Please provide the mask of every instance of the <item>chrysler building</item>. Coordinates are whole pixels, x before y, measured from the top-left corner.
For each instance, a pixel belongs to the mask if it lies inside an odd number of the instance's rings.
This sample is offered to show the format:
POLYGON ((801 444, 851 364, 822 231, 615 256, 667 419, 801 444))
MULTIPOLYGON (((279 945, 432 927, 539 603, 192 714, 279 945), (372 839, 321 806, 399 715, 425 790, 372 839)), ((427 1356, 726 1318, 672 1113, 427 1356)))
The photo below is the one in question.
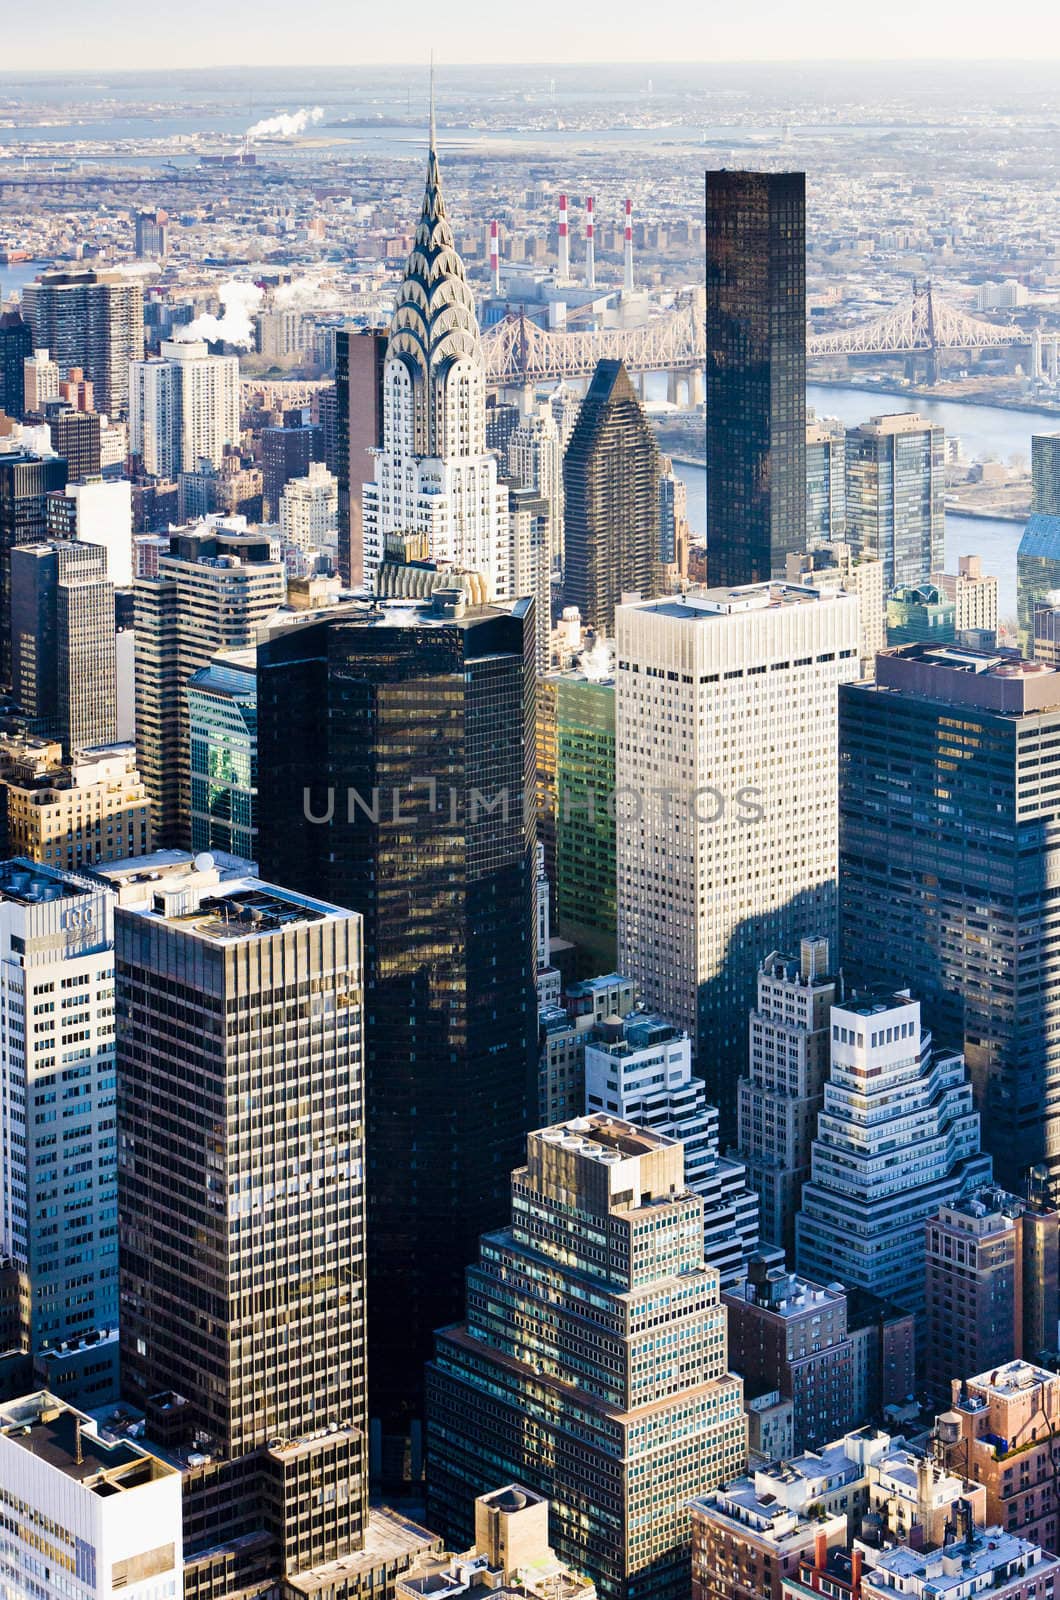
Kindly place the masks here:
POLYGON ((496 458, 486 450, 485 423, 486 375, 473 299, 445 209, 439 175, 432 90, 428 166, 422 212, 390 325, 383 384, 383 447, 376 452, 375 479, 363 488, 364 567, 366 585, 372 585, 391 533, 426 533, 431 559, 439 565, 477 572, 486 577, 491 598, 509 597, 512 578, 507 490, 498 483, 496 458))

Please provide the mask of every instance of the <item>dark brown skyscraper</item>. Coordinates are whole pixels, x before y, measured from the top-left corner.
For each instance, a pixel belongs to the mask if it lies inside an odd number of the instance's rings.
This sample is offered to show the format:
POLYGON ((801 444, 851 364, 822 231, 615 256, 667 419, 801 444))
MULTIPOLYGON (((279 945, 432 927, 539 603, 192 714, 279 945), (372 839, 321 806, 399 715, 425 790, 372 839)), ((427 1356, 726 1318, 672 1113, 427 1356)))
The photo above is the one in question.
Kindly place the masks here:
POLYGON ((615 608, 624 592, 637 592, 643 600, 655 596, 659 561, 661 459, 655 436, 621 361, 603 359, 597 366, 564 456, 565 535, 565 603, 578 606, 584 623, 609 635, 613 633, 615 608))
POLYGON ((185 1593, 197 1596, 263 1592, 270 1579, 290 1595, 337 1593, 307 1580, 307 1571, 362 1550, 366 1518, 363 1250, 362 946, 360 917, 251 878, 219 882, 215 867, 122 874, 115 932, 119 1081, 119 1192, 123 1391, 145 1409, 147 1437, 170 1447, 184 1466, 185 1593))
POLYGON ((723 171, 706 174, 706 241, 707 576, 711 586, 733 586, 785 576, 787 553, 804 551, 806 542, 805 384, 805 174, 723 171))
POLYGON ((52 446, 56 453, 67 461, 67 482, 74 483, 99 474, 101 469, 101 421, 98 413, 78 411, 65 404, 58 404, 48 415, 52 446))
POLYGON ((362 483, 373 478, 373 464, 368 452, 382 445, 382 388, 388 333, 383 327, 360 330, 340 330, 336 336, 336 397, 337 401, 335 474, 338 480, 338 563, 343 583, 358 588, 363 580, 362 483))

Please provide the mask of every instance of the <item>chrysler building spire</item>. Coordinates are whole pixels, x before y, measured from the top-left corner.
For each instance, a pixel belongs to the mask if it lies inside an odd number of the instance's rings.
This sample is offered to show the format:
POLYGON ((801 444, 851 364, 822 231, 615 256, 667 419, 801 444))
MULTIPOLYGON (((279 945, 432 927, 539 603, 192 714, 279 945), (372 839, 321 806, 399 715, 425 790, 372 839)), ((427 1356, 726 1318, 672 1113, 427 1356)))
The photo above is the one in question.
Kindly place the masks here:
POLYGON ((384 557, 387 536, 421 531, 427 534, 432 560, 485 576, 491 598, 508 596, 512 580, 507 490, 497 483, 497 460, 486 448, 486 373, 473 297, 446 210, 439 171, 432 66, 426 182, 420 216, 390 323, 383 383, 383 446, 376 454, 375 480, 364 487, 364 572, 370 581, 384 557))

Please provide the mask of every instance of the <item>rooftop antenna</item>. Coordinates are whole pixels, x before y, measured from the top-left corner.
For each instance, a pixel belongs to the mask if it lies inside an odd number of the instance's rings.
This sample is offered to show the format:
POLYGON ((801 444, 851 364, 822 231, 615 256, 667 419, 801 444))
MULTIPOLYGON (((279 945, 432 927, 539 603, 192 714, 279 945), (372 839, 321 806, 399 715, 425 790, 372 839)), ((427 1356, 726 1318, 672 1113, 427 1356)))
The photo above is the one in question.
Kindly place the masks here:
POLYGON ((436 151, 435 82, 435 72, 434 53, 432 49, 430 56, 429 79, 429 146, 431 151, 436 151))

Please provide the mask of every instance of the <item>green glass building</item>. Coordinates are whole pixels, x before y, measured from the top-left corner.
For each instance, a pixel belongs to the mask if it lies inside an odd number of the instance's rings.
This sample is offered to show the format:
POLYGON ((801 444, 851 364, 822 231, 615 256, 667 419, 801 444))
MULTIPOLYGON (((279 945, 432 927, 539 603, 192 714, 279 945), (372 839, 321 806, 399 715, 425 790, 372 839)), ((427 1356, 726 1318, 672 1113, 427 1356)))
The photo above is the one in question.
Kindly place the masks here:
POLYGON ((586 976, 614 970, 617 959, 616 867, 616 831, 612 796, 615 784, 615 690, 613 678, 594 678, 578 670, 556 676, 556 756, 557 786, 555 907, 558 934, 579 947, 580 963, 586 976))
POLYGON ((249 649, 219 652, 210 665, 192 676, 187 687, 190 739, 191 797, 191 847, 194 852, 219 850, 256 861, 257 707, 255 652, 249 649))
POLYGON ((956 634, 956 602, 941 595, 934 585, 922 584, 915 586, 901 586, 890 595, 887 602, 887 641, 889 646, 923 643, 943 644, 955 642, 956 634))

